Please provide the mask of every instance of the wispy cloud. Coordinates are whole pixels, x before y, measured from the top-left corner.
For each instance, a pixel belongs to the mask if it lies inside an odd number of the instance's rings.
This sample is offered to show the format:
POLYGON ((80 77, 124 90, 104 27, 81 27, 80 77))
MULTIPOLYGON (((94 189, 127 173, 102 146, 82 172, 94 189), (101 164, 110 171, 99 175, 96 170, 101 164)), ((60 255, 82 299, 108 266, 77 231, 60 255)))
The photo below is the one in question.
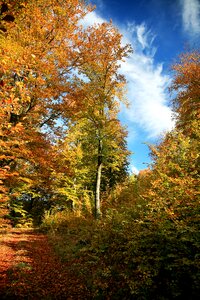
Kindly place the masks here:
POLYGON ((123 30, 124 41, 132 44, 135 51, 132 56, 123 63, 121 69, 124 74, 125 74, 128 81, 128 96, 130 103, 130 108, 124 110, 123 114, 127 119, 130 124, 137 124, 147 133, 148 137, 153 138, 157 137, 163 132, 173 129, 172 113, 170 108, 168 105, 168 97, 167 88, 170 83, 170 76, 163 74, 163 68, 162 64, 156 64, 154 57, 157 49, 153 46, 153 42, 156 36, 147 27, 143 22, 142 25, 128 24, 127 28, 123 30))
POLYGON ((171 109, 168 107, 167 100, 167 94, 166 90, 170 82, 170 77, 161 73, 163 68, 161 64, 155 65, 153 58, 143 54, 135 54, 122 65, 122 71, 128 80, 128 96, 130 103, 129 109, 126 109, 124 113, 130 123, 138 124, 141 128, 145 130, 149 137, 155 137, 159 135, 164 131, 172 129, 173 125, 171 109))
MULTIPOLYGON (((125 120, 124 123, 128 123, 128 127, 131 128, 138 125, 140 129, 144 130, 149 138, 154 138, 159 136, 163 132, 172 129, 173 125, 171 109, 168 106, 167 99, 168 101, 168 94, 166 90, 170 82, 169 76, 163 74, 163 68, 162 64, 156 64, 154 58, 156 49, 153 45, 153 42, 156 36, 147 27, 145 23, 139 24, 130 23, 124 28, 118 28, 123 35, 123 44, 128 43, 132 44, 134 51, 133 55, 121 64, 121 71, 126 77, 128 81, 128 97, 130 104, 129 109, 123 108, 122 115, 125 120)), ((84 26, 93 25, 91 24, 105 22, 106 20, 100 17, 96 12, 93 12, 87 16, 83 22, 84 26)), ((133 139, 135 136, 135 131, 133 134, 133 139)), ((130 129, 130 136, 132 136, 130 129)))
POLYGON ((124 34, 125 40, 128 36, 132 41, 132 42, 136 41, 136 45, 135 46, 139 45, 142 50, 146 49, 150 49, 150 47, 152 51, 154 49, 152 46, 154 40, 156 36, 157 35, 153 34, 150 30, 148 30, 144 22, 142 24, 138 25, 133 22, 132 23, 128 22, 127 27, 124 31, 124 34))
POLYGON ((184 30, 191 35, 193 35, 200 34, 200 4, 199 0, 183 0, 179 3, 181 3, 182 9, 182 17, 184 30))

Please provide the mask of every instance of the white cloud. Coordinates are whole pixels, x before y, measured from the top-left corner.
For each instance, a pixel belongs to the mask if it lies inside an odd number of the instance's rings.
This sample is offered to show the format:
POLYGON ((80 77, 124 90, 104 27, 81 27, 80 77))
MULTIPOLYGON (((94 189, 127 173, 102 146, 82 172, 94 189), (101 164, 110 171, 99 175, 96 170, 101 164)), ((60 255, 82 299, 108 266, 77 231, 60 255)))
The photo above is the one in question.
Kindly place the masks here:
POLYGON ((155 137, 159 135, 164 131, 172 129, 173 125, 171 114, 171 109, 167 105, 167 97, 165 93, 165 90, 170 81, 169 77, 165 75, 162 75, 162 65, 154 66, 152 61, 139 56, 133 57, 126 61, 122 68, 123 73, 127 75, 126 76, 128 80, 128 97, 131 104, 130 105, 129 109, 126 110, 125 114, 130 123, 136 123, 148 133, 149 137, 155 137), (127 72, 128 68, 130 70, 127 72))
MULTIPOLYGON (((127 29, 126 31, 128 32, 137 39, 137 41, 142 48, 143 51, 146 47, 146 49, 150 49, 155 38, 155 35, 149 30, 147 30, 145 23, 139 24, 141 25, 137 25, 134 23, 128 23, 127 29)), ((126 32, 125 35, 127 35, 126 32)))
POLYGON ((163 68, 162 64, 155 64, 154 57, 156 50, 152 45, 155 36, 148 30, 144 24, 134 26, 133 24, 130 32, 130 24, 128 27, 128 31, 122 30, 125 37, 125 41, 131 43, 136 50, 131 57, 127 59, 125 63, 122 64, 121 71, 125 74, 128 81, 128 96, 130 103, 130 107, 123 112, 123 114, 131 124, 134 123, 138 124, 141 128, 145 130, 149 137, 156 137, 165 131, 171 130, 174 124, 172 120, 171 111, 167 104, 167 94, 166 89, 170 82, 170 77, 163 74, 163 68))
POLYGON ((101 24, 107 21, 101 17, 94 11, 93 11, 89 13, 88 13, 80 23, 82 25, 85 27, 86 27, 96 24, 101 24))
POLYGON ((130 168, 131 173, 137 175, 139 174, 139 170, 133 165, 131 165, 130 168))
MULTIPOLYGON (((173 125, 171 114, 171 110, 167 104, 167 94, 166 89, 170 82, 169 76, 163 74, 163 68, 162 64, 155 64, 154 56, 157 48, 153 47, 153 42, 156 36, 147 27, 144 22, 140 25, 129 23, 126 29, 123 28, 119 29, 123 36, 123 44, 129 43, 132 44, 134 51, 133 55, 121 64, 121 71, 126 77, 128 81, 128 96, 130 104, 129 109, 123 108, 122 116, 126 119, 124 123, 128 123, 128 127, 133 128, 136 124, 147 133, 148 137, 153 138, 158 137, 163 132, 172 129, 173 125)), ((102 23, 106 21, 95 12, 90 12, 84 19, 82 23, 84 27, 94 24, 102 23)), ((135 138, 135 131, 133 135, 129 129, 130 137, 135 138)))
POLYGON ((190 34, 190 35, 199 34, 200 34, 200 4, 199 0, 183 0, 181 1, 182 11, 182 17, 184 30, 190 34))
POLYGON ((145 32, 145 25, 144 27, 142 23, 142 26, 137 26, 137 34, 138 40, 142 46, 143 49, 147 47, 147 40, 145 32))

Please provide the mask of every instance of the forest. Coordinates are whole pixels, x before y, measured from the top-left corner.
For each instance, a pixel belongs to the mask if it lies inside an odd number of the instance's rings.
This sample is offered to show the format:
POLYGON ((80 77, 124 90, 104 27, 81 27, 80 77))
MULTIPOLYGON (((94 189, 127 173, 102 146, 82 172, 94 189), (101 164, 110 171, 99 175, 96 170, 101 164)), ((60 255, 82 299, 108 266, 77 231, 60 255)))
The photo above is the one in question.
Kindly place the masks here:
POLYGON ((129 173, 130 152, 127 145, 127 129, 122 124, 118 116, 121 105, 128 105, 125 76, 120 73, 120 63, 135 53, 130 45, 122 42, 122 36, 112 22, 83 27, 81 20, 95 8, 81 0, 5 0, 0 2, 0 210, 0 299, 103 299, 142 300, 199 299, 200 289, 200 217, 199 189, 200 183, 200 53, 198 49, 182 53, 172 67, 173 77, 170 90, 172 96, 171 103, 176 123, 174 129, 166 134, 156 145, 149 145, 152 163, 137 175, 129 173))

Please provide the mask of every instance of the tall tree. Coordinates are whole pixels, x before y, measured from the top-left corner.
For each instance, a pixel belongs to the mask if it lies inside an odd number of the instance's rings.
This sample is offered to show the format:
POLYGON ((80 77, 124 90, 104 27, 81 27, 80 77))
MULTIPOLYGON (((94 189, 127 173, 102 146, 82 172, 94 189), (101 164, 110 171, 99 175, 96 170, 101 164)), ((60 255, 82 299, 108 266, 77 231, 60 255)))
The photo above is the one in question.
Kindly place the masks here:
POLYGON ((33 182, 41 177, 41 185, 48 181, 54 155, 52 147, 52 137, 59 133, 55 122, 59 117, 66 118, 78 109, 80 97, 74 91, 74 87, 72 69, 80 64, 80 54, 77 47, 82 43, 82 30, 78 23, 90 9, 83 1, 75 0, 69 1, 40 0, 36 1, 7 1, 1 2, 1 24, 3 28, 0 35, 0 59, 1 63, 0 74, 0 147, 0 170, 1 199, 5 199, 5 193, 13 187, 21 186, 23 182, 33 182), (14 15, 10 23, 7 16, 14 15))
MULTIPOLYGON (((110 24, 104 23, 97 27, 91 27, 84 32, 86 36, 84 46, 79 47, 83 62, 78 69, 85 77, 82 81, 83 94, 85 95, 84 102, 84 113, 79 116, 86 120, 87 129, 92 140, 91 142, 95 148, 96 166, 95 199, 95 214, 97 219, 101 215, 100 202, 100 189, 103 164, 107 161, 108 165, 108 157, 115 157, 115 153, 117 153, 117 149, 121 149, 119 145, 119 140, 120 132, 122 135, 122 127, 117 119, 117 115, 120 101, 125 101, 125 92, 124 87, 126 83, 124 76, 120 75, 119 70, 120 66, 119 62, 125 58, 131 51, 130 45, 122 46, 121 41, 121 36, 117 30, 110 24)), ((115 164, 115 160, 111 159, 113 165, 115 164)), ((116 164, 119 164, 119 159, 116 159, 116 164)))

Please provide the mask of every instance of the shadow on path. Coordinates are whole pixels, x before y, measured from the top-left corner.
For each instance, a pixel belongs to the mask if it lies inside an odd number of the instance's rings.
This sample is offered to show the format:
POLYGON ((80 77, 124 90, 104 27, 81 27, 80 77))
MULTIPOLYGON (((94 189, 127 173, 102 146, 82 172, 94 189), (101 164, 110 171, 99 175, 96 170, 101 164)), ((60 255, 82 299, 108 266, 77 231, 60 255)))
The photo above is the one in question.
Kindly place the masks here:
POLYGON ((86 290, 70 272, 70 267, 66 264, 62 264, 51 248, 48 242, 48 237, 33 230, 13 229, 0 234, 0 299, 75 299, 85 299, 84 295, 87 294, 86 290))

